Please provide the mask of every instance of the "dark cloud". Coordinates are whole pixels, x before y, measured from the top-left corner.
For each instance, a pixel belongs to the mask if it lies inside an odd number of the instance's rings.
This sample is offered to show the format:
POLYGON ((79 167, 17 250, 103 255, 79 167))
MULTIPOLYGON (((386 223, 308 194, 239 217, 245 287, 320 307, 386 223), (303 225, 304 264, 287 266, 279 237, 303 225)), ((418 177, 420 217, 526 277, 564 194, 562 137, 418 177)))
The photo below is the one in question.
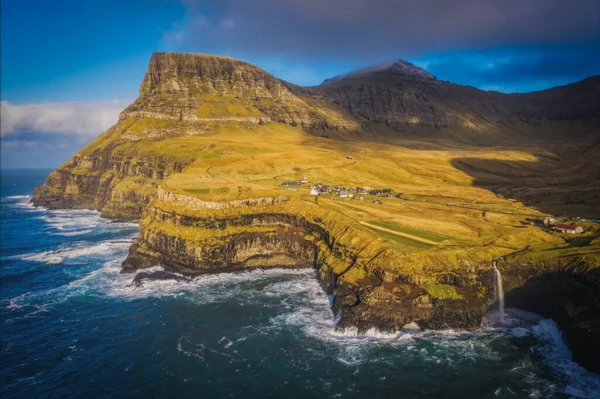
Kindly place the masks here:
POLYGON ((598 46, 579 46, 567 48, 525 48, 494 50, 483 52, 466 52, 434 57, 421 63, 427 70, 441 79, 480 87, 505 91, 526 91, 544 88, 577 81, 589 76, 600 74, 600 52, 598 46))
POLYGON ((577 42, 598 43, 600 35, 600 2, 593 0, 338 0, 223 0, 218 2, 187 0, 186 5, 186 18, 165 35, 165 41, 174 46, 181 44, 194 47, 199 51, 218 49, 222 52, 255 55, 268 55, 273 54, 304 57, 343 57, 352 59, 386 57, 392 53, 403 57, 430 52, 512 45, 560 44, 577 42))

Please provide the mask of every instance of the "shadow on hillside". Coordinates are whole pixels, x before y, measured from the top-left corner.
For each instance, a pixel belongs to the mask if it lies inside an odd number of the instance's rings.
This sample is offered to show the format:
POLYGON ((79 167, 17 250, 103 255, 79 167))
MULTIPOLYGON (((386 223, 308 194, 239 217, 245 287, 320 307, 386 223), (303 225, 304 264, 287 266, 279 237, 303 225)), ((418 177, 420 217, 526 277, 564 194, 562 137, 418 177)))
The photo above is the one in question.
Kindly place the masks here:
POLYGON ((547 214, 564 216, 600 219, 600 165, 597 161, 597 157, 586 158, 582 157, 574 161, 570 159, 565 160, 561 157, 553 156, 551 157, 538 157, 537 161, 501 160, 472 157, 464 158, 455 158, 451 162, 455 168, 465 173, 473 178, 473 185, 489 190, 499 197, 518 202, 547 214))

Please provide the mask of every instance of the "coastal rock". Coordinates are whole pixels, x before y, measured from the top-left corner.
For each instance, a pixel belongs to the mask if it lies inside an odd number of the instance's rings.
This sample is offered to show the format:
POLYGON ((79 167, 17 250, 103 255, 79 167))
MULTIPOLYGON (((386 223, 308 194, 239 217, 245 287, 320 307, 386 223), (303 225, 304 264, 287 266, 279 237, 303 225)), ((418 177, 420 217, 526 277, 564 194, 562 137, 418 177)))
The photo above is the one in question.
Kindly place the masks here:
POLYGON ((507 306, 514 307, 530 311, 551 319, 555 321, 561 330, 566 343, 572 349, 573 360, 592 371, 600 374, 600 317, 600 274, 598 269, 591 269, 583 259, 572 258, 568 260, 549 262, 542 264, 523 263, 515 264, 508 263, 504 265, 503 272, 507 306))
POLYGON ((187 282, 191 281, 188 278, 163 271, 156 271, 151 273, 149 272, 141 272, 136 275, 130 284, 125 287, 128 288, 139 288, 143 287, 144 281, 166 281, 171 280, 179 282, 187 282))

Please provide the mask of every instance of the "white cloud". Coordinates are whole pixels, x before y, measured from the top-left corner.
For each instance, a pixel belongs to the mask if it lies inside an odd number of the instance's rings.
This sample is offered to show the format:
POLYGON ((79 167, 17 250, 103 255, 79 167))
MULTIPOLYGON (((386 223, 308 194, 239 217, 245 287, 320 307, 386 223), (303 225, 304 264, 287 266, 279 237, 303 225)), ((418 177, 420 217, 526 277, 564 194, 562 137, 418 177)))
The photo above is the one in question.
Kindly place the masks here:
POLYGON ((117 122, 119 114, 130 102, 122 99, 108 102, 59 102, 16 104, 5 101, 0 101, 0 131, 2 137, 23 131, 28 131, 42 133, 57 133, 76 136, 84 138, 94 136, 106 130, 117 122))
POLYGON ((233 29, 235 25, 233 19, 225 19, 221 21, 221 26, 225 29, 233 29))
POLYGON ((14 140, 8 141, 4 140, 1 144, 2 148, 8 149, 12 149, 27 148, 32 149, 40 147, 40 143, 37 141, 20 141, 14 140))

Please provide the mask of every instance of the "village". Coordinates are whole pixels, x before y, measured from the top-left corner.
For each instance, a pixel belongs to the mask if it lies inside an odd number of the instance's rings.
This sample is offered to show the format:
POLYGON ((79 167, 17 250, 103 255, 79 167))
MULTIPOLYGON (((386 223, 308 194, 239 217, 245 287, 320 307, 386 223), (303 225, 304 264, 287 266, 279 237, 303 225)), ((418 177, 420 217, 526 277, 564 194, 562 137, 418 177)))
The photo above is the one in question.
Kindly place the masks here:
MULTIPOLYGON (((282 183, 281 187, 294 191, 300 188, 308 188, 307 195, 315 197, 315 202, 318 202, 318 197, 324 195, 342 198, 365 200, 367 196, 380 197, 371 201, 379 205, 384 204, 380 198, 385 197, 406 200, 401 193, 396 193, 392 188, 377 189, 367 186, 346 187, 322 183, 311 183, 307 177, 303 177, 295 181, 287 181, 282 183)), ((550 232, 551 231, 566 234, 581 234, 585 233, 584 228, 575 224, 575 221, 580 219, 557 218, 548 216, 540 219, 526 219, 525 224, 536 226, 550 232)), ((482 220, 486 220, 486 212, 482 212, 482 220)))
MULTIPOLYGON (((368 186, 344 187, 321 183, 316 183, 310 184, 308 177, 303 177, 296 181, 287 181, 282 183, 281 186, 295 191, 299 187, 304 187, 304 185, 308 185, 308 195, 315 197, 315 201, 318 201, 318 196, 325 195, 337 196, 341 198, 357 199, 363 201, 367 195, 378 197, 392 197, 404 200, 401 193, 395 193, 393 189, 389 188, 381 189, 374 189, 368 186)), ((383 204, 382 200, 376 199, 372 203, 379 204, 383 204)))

